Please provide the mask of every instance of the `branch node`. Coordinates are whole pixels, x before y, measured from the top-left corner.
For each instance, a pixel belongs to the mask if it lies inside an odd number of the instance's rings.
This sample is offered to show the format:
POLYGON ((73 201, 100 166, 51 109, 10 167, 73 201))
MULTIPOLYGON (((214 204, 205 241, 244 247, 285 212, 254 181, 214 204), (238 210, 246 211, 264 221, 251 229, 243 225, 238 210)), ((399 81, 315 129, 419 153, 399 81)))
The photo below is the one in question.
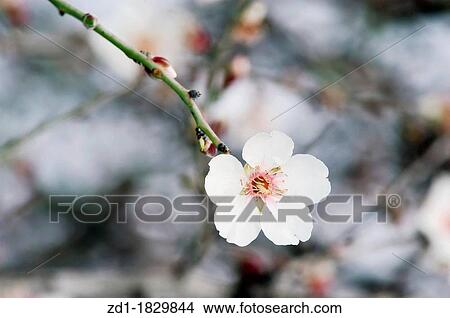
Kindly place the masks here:
POLYGON ((220 153, 226 154, 230 154, 230 150, 224 143, 220 143, 217 148, 220 153))
POLYGON ((157 68, 155 68, 151 69, 145 66, 144 65, 144 69, 146 73, 146 74, 155 79, 161 79, 163 74, 162 75, 162 71, 157 68))
POLYGON ((146 56, 147 60, 151 55, 150 52, 141 50, 139 52, 145 56, 146 56))
POLYGON ((189 97, 194 100, 200 97, 201 95, 201 93, 197 90, 189 90, 188 93, 189 97))
POLYGON ((203 132, 201 128, 197 127, 196 126, 195 130, 197 138, 198 139, 202 138, 204 135, 205 137, 205 133, 203 132))

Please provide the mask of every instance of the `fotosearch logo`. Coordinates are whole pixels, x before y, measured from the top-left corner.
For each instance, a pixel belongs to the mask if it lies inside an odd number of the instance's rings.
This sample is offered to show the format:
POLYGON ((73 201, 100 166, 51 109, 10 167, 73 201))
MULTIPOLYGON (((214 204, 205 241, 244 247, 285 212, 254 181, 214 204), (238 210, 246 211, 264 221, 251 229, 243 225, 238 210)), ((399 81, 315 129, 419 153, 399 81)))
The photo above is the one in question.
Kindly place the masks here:
POLYGON ((126 223, 131 214, 138 220, 145 223, 158 223, 170 221, 176 223, 194 223, 218 221, 225 222, 273 222, 284 221, 289 217, 298 217, 305 221, 312 221, 310 214, 315 211, 315 218, 330 223, 346 223, 350 221, 354 223, 362 223, 364 214, 375 214, 378 223, 387 223, 387 210, 400 207, 402 198, 397 194, 383 195, 378 195, 374 203, 368 204, 361 194, 347 194, 343 195, 330 195, 324 200, 315 205, 306 197, 294 196, 283 197, 277 204, 278 209, 277 218, 271 213, 265 213, 267 207, 262 207, 257 200, 251 200, 238 214, 233 208, 234 197, 214 197, 215 204, 204 195, 184 195, 170 199, 164 196, 152 195, 141 196, 137 195, 53 195, 49 197, 49 218, 51 223, 58 223, 62 217, 69 216, 81 223, 101 223, 113 219, 118 223, 126 223), (216 206, 215 217, 211 212, 216 206), (342 214, 343 210, 348 212, 342 214))

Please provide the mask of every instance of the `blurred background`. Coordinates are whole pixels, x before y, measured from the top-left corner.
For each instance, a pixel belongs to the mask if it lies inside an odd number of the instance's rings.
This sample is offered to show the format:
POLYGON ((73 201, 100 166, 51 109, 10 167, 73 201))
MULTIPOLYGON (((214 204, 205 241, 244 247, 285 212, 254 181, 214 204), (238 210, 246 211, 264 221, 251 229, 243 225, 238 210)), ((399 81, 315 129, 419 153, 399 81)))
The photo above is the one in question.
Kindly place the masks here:
MULTIPOLYGON (((257 132, 278 129, 290 135, 296 143, 295 153, 312 153, 329 166, 333 194, 362 193, 367 204, 375 204, 377 194, 398 193, 402 198, 402 207, 388 210, 386 225, 365 214, 362 224, 332 224, 317 220, 311 240, 298 246, 275 246, 262 235, 248 247, 240 248, 220 238, 212 223, 186 224, 145 224, 130 217, 127 223, 118 224, 113 216, 102 224, 82 224, 65 215, 58 224, 49 223, 49 194, 154 194, 172 197, 182 194, 202 194, 208 158, 199 152, 191 119, 180 99, 162 83, 151 79, 114 47, 69 16, 62 17, 48 1, 0 0, 0 297, 198 297, 450 297, 450 0, 333 0, 239 1, 219 0, 151 1, 147 0, 109 1, 68 0, 74 5, 99 17, 100 23, 134 47, 169 58, 184 86, 197 89, 203 94, 198 101, 210 123, 238 157, 246 139, 257 132)), ((335 205, 329 213, 352 214, 348 206, 335 205)))

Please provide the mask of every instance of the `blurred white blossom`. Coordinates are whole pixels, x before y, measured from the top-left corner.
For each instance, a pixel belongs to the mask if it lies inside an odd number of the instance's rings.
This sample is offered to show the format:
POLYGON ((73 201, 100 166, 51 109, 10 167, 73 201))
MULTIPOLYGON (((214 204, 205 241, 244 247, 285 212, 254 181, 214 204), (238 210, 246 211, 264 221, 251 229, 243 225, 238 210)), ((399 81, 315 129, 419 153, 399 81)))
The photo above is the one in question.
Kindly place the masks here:
POLYGON ((276 277, 273 288, 275 293, 278 297, 306 297, 304 296, 320 297, 329 296, 334 284, 337 270, 337 264, 332 258, 324 257, 315 257, 308 256, 300 258, 294 258, 286 264, 284 266, 276 277))
POLYGON ((254 134, 266 130, 282 130, 292 137, 296 143, 305 144, 314 139, 328 123, 330 116, 320 109, 313 109, 309 103, 298 103, 305 98, 296 94, 290 89, 282 85, 265 80, 250 78, 243 78, 232 83, 215 103, 208 108, 207 115, 208 120, 222 123, 224 133, 224 140, 233 148, 240 148, 243 143, 254 134))
POLYGON ((429 252, 428 256, 432 258, 438 266, 445 266, 450 269, 450 174, 444 174, 436 178, 433 183, 421 208, 421 216, 418 221, 419 223, 419 227, 429 240, 430 244, 429 252))

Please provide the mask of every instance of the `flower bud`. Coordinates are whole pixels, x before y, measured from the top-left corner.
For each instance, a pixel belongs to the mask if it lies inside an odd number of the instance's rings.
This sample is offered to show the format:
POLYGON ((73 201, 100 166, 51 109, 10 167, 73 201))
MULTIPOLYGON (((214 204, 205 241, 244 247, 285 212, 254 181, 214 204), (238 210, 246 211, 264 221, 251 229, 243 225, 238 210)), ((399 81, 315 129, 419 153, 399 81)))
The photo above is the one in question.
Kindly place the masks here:
POLYGON ((84 15, 82 21, 84 26, 88 29, 93 29, 98 25, 98 21, 96 17, 88 13, 84 15))
POLYGON ((198 140, 200 151, 210 157, 214 157, 215 156, 217 152, 217 148, 216 147, 206 135, 204 135, 199 138, 198 139, 198 140))
POLYGON ((232 36, 235 41, 246 44, 252 44, 258 41, 262 36, 263 24, 267 15, 267 7, 263 2, 259 1, 255 1, 246 8, 242 14, 238 22, 232 31, 232 36))
POLYGON ((159 66, 159 70, 151 70, 149 74, 149 72, 146 72, 153 77, 160 78, 162 74, 159 74, 160 71, 164 72, 165 75, 170 78, 175 78, 177 77, 177 73, 166 58, 159 56, 155 56, 151 58, 153 62, 157 64, 159 66))

